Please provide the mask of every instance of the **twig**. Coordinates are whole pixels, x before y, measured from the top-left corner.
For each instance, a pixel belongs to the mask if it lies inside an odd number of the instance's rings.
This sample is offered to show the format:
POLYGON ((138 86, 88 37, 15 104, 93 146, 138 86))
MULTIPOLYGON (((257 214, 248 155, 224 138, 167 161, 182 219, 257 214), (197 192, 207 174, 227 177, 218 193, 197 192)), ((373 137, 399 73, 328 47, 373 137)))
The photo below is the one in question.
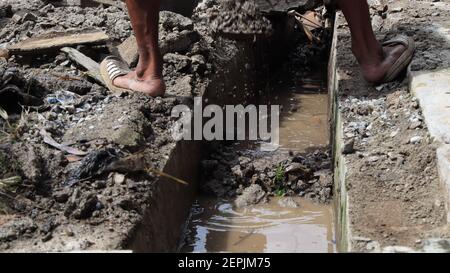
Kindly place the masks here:
POLYGON ((317 27, 324 27, 315 22, 309 19, 305 16, 297 12, 295 12, 295 15, 302 18, 303 19, 311 23, 317 27))
POLYGON ((165 173, 161 171, 151 168, 146 168, 146 171, 149 172, 155 173, 160 176, 168 178, 178 183, 188 186, 190 184, 185 181, 168 174, 165 173))

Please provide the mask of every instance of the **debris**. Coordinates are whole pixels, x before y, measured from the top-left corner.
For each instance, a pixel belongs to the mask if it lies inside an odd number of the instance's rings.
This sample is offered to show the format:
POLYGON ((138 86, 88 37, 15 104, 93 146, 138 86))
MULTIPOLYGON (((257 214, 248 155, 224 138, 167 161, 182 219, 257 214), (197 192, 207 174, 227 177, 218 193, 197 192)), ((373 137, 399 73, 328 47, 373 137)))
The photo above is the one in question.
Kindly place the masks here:
POLYGON ((138 62, 139 56, 138 52, 137 52, 136 39, 134 35, 133 35, 129 37, 122 43, 117 47, 118 52, 121 58, 126 62, 129 67, 134 67, 136 66, 138 62))
POLYGON ((279 205, 284 208, 297 208, 301 206, 296 202, 294 198, 290 197, 282 197, 278 202, 279 205))
POLYGON ((315 8, 321 1, 311 0, 282 1, 276 0, 254 0, 259 9, 260 10, 265 13, 284 13, 288 11, 293 9, 297 10, 301 9, 302 10, 310 10, 315 8))
POLYGON ((77 50, 73 48, 67 47, 65 47, 61 49, 61 51, 67 54, 70 60, 71 60, 80 65, 87 70, 86 74, 97 82, 103 85, 105 85, 105 84, 101 75, 100 71, 100 67, 98 63, 93 60, 77 50))
POLYGON ((14 192, 18 189, 17 188, 22 181, 22 178, 19 176, 13 176, 15 177, 11 177, 4 179, 0 179, 0 190, 4 190, 15 193, 14 192))
POLYGON ((235 203, 236 207, 241 208, 260 203, 263 199, 265 197, 265 193, 261 187, 260 185, 254 184, 245 189, 241 195, 236 198, 235 203))
POLYGON ((61 144, 58 143, 52 138, 50 134, 43 129, 42 128, 40 132, 44 142, 45 143, 49 145, 62 151, 66 152, 70 154, 81 156, 87 155, 87 153, 77 149, 61 144))
POLYGON ((9 51, 6 49, 4 49, 0 48, 0 58, 3 58, 8 59, 10 55, 9 56, 9 51))
POLYGON ((408 141, 412 144, 417 144, 421 142, 422 141, 422 137, 418 136, 415 136, 413 137, 408 141))
POLYGON ((78 95, 72 92, 68 91, 58 91, 53 94, 48 96, 46 99, 47 103, 52 104, 58 104, 58 103, 62 105, 71 105, 75 104, 79 97, 78 95))
POLYGON ((355 141, 354 138, 350 138, 352 139, 349 139, 344 142, 344 146, 342 148, 342 154, 347 155, 347 154, 351 154, 355 152, 354 145, 355 145, 355 141))
POLYGON ((103 5, 107 7, 109 6, 113 6, 121 9, 125 9, 125 6, 123 2, 122 1, 108 0, 80 0, 80 2, 81 6, 85 7, 88 6, 103 5))
POLYGON ((42 35, 38 37, 28 39, 8 47, 8 49, 11 55, 36 53, 60 49, 63 47, 67 47, 85 44, 83 45, 103 44, 109 41, 109 37, 106 33, 102 32, 85 32, 73 31, 63 33, 59 32, 51 33, 42 35))
POLYGON ((118 158, 115 150, 111 148, 102 150, 90 152, 82 161, 79 167, 72 171, 68 179, 64 184, 68 186, 72 186, 81 180, 90 178, 94 176, 99 175, 105 172, 110 165, 118 160, 118 158))
POLYGON ((154 168, 148 167, 145 159, 142 154, 136 154, 128 157, 113 161, 112 163, 105 168, 104 172, 113 172, 113 171, 126 173, 137 172, 142 171, 150 173, 154 173, 158 175, 169 179, 181 184, 186 185, 190 184, 183 180, 163 172, 154 168))
POLYGON ((83 159, 82 157, 74 155, 68 154, 70 155, 66 155, 66 159, 67 159, 69 163, 77 162, 83 159))
POLYGON ((316 37, 312 32, 314 30, 323 27, 321 23, 316 19, 316 15, 314 12, 310 12, 303 15, 293 10, 289 12, 289 14, 294 16, 298 24, 302 27, 305 34, 311 42, 320 42, 320 38, 316 37))

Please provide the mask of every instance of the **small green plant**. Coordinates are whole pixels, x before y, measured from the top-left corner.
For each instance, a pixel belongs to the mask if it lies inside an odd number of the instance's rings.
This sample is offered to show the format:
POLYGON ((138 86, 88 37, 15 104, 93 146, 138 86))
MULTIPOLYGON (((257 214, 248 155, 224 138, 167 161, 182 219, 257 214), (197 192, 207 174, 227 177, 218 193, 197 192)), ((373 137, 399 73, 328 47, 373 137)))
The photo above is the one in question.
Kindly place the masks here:
POLYGON ((273 180, 274 182, 275 187, 274 194, 277 197, 281 197, 285 195, 286 194, 286 190, 284 189, 283 184, 285 177, 285 169, 283 165, 281 164, 277 166, 274 172, 275 172, 275 175, 273 180))
POLYGON ((285 172, 284 167, 281 163, 275 170, 275 175, 274 180, 275 184, 278 184, 283 182, 285 177, 285 172))
POLYGON ((280 187, 278 188, 274 191, 274 195, 277 197, 282 197, 286 194, 286 190, 283 188, 280 187))

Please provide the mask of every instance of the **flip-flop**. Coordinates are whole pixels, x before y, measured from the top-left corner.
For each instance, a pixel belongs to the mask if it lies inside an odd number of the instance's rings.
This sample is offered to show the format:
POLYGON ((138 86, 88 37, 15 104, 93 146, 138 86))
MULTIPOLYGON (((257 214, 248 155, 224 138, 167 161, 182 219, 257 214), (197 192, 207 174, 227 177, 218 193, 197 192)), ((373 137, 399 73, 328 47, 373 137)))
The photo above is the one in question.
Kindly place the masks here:
POLYGON ((382 43, 382 46, 402 45, 406 47, 406 49, 399 58, 398 58, 387 72, 385 76, 379 83, 385 83, 390 82, 397 78, 401 72, 405 70, 411 62, 415 51, 415 45, 414 40, 410 37, 401 35, 382 43))
POLYGON ((113 56, 109 56, 103 60, 100 65, 100 72, 103 79, 108 89, 112 92, 119 92, 117 93, 125 92, 129 92, 133 90, 121 88, 114 85, 113 82, 118 77, 126 75, 131 72, 127 65, 124 61, 117 57, 113 56))

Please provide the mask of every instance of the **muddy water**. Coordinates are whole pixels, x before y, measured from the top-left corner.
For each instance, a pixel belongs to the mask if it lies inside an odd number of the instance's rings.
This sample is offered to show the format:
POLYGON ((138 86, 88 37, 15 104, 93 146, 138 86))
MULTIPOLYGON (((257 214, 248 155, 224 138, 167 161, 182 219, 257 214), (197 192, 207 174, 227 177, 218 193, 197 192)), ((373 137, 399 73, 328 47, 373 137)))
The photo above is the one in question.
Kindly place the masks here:
POLYGON ((280 127, 280 145, 282 149, 294 151, 305 151, 310 148, 326 147, 329 143, 328 107, 328 94, 303 94, 293 92, 288 96, 284 96, 279 104, 283 105, 282 116, 280 127))
POLYGON ((334 235, 334 228, 332 222, 332 209, 328 206, 313 204, 296 197, 299 208, 286 208, 279 205, 277 198, 272 198, 269 203, 243 209, 235 209, 230 202, 217 200, 209 198, 202 198, 194 205, 192 219, 189 225, 186 242, 182 250, 184 252, 247 252, 258 253, 262 252, 277 253, 318 252, 335 252, 334 235))
MULTIPOLYGON (((296 208, 286 208, 278 205, 279 198, 271 198, 268 204, 260 204, 243 209, 236 209, 230 201, 222 200, 200 195, 192 210, 192 218, 188 225, 183 252, 332 252, 336 252, 333 213, 331 205, 320 205, 295 197, 296 202, 301 205, 296 208)), ((312 149, 329 146, 328 103, 328 95, 322 92, 323 88, 323 82, 313 80, 295 85, 279 82, 275 93, 271 92, 266 98, 261 98, 260 104, 274 104, 281 105, 280 134, 280 150, 268 156, 275 159, 288 151, 305 152, 312 149)), ((240 142, 235 145, 237 149, 250 153, 258 153, 259 142, 240 142)))

